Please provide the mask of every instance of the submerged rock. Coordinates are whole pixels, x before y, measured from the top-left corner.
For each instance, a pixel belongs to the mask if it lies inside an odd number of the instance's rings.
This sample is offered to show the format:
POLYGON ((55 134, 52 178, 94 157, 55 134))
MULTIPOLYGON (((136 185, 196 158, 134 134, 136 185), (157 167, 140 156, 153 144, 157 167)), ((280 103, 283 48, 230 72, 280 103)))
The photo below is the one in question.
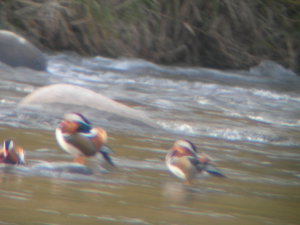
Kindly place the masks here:
POLYGON ((40 163, 33 166, 32 169, 35 170, 40 171, 38 172, 45 171, 57 172, 61 173, 63 172, 67 173, 71 173, 80 174, 89 175, 93 174, 93 171, 89 168, 83 165, 76 163, 58 162, 51 162, 53 163, 46 162, 42 162, 44 163, 40 163))
POLYGON ((93 111, 94 113, 93 117, 97 117, 101 118, 104 117, 110 120, 129 121, 127 122, 142 124, 152 127, 158 126, 147 116, 145 112, 137 110, 113 100, 107 97, 88 89, 78 86, 66 84, 56 84, 43 87, 36 90, 24 98, 19 104, 20 107, 32 107, 37 106, 41 110, 53 112, 56 110, 61 109, 66 112, 77 110, 84 113, 85 110, 90 112, 93 111))
POLYGON ((255 75, 271 77, 276 78, 288 79, 293 78, 297 78, 297 74, 291 70, 286 68, 279 64, 270 60, 263 60, 256 66, 250 68, 249 71, 250 73, 255 75))
POLYGON ((1 61, 13 67, 21 67, 21 66, 30 68, 36 70, 46 70, 47 66, 46 59, 41 51, 18 34, 8 31, 4 30, 0 30, 0 61, 1 61))

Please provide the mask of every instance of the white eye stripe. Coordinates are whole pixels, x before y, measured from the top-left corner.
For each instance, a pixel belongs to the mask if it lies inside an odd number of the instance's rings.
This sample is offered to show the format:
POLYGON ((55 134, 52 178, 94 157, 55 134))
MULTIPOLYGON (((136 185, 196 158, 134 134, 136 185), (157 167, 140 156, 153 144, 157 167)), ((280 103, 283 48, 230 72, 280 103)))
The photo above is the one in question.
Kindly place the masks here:
POLYGON ((90 125, 89 121, 86 120, 82 115, 74 113, 68 113, 64 115, 64 120, 75 122, 79 122, 78 123, 90 125))
POLYGON ((73 121, 85 123, 82 118, 78 115, 73 113, 69 113, 64 115, 64 119, 69 121, 73 121))
POLYGON ((195 152, 195 150, 193 146, 187 141, 183 140, 179 140, 175 142, 174 146, 176 146, 186 148, 193 152, 195 152))

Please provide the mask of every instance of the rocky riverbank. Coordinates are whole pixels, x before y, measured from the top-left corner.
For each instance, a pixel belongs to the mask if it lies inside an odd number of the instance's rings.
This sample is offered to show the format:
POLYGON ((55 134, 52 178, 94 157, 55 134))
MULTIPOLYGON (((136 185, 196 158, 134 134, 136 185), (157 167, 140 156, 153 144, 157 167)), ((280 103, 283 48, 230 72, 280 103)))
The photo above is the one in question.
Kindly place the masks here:
POLYGON ((214 0, 210 1, 202 0, 190 0, 186 1, 176 0, 167 1, 145 0, 52 0, 5 0, 0 2, 0 28, 13 31, 25 37, 40 48, 47 51, 71 51, 90 56, 99 55, 111 57, 133 57, 146 59, 157 63, 170 64, 181 64, 227 69, 243 69, 258 64, 261 60, 268 59, 275 61, 298 72, 300 71, 299 63, 300 59, 300 3, 296 0, 214 0))

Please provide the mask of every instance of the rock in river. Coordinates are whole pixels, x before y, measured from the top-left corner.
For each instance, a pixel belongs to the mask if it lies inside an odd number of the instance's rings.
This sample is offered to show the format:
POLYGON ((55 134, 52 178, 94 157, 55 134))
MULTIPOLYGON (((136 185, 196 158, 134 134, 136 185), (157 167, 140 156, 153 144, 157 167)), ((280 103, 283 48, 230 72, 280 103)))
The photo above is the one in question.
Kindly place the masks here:
POLYGON ((113 100, 105 96, 88 89, 78 86, 67 84, 55 84, 50 86, 41 87, 25 97, 18 105, 22 107, 27 106, 42 106, 44 109, 48 106, 51 106, 47 108, 55 112, 55 107, 64 107, 67 113, 74 106, 79 107, 82 109, 88 108, 97 111, 99 116, 106 116, 112 119, 116 119, 133 122, 137 122, 141 124, 147 125, 151 127, 157 127, 156 123, 144 112, 130 107, 113 100))
POLYGON ((47 62, 45 57, 41 51, 29 42, 24 38, 17 34, 13 32, 5 30, 0 30, 0 61, 9 65, 13 67, 25 67, 30 68, 36 70, 46 70, 47 66, 47 62))

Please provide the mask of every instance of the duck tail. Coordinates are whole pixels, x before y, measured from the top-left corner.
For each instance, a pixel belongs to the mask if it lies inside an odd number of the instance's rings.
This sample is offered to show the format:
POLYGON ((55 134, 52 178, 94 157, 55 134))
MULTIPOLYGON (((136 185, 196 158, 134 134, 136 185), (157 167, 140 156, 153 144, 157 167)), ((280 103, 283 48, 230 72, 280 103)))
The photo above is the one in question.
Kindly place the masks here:
POLYGON ((112 149, 105 145, 104 145, 100 148, 99 153, 101 153, 103 157, 110 165, 115 166, 109 154, 109 153, 113 152, 112 149))
POLYGON ((202 169, 205 171, 214 176, 221 177, 225 178, 226 177, 225 174, 222 173, 222 171, 213 165, 212 164, 208 164, 202 169))

